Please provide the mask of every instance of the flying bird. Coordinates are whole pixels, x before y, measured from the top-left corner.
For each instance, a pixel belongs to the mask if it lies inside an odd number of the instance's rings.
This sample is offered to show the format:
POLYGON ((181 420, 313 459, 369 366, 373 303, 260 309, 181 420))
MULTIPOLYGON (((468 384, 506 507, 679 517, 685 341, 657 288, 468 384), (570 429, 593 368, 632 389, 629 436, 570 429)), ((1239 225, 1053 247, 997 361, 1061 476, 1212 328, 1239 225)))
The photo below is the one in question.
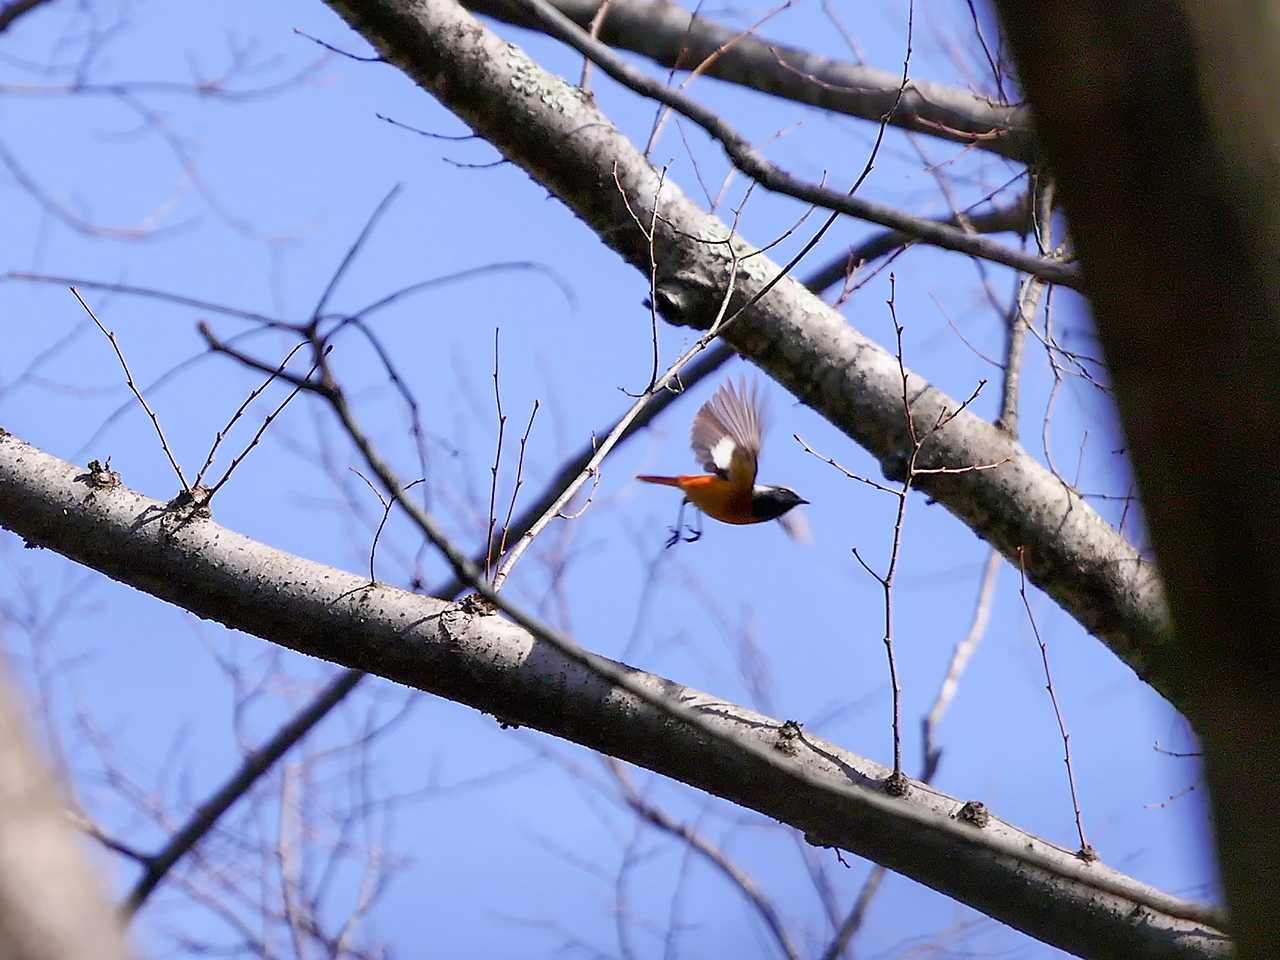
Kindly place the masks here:
MULTIPOLYGON (((731 524, 752 524, 778 519, 793 538, 804 539, 807 527, 782 516, 795 507, 809 502, 789 488, 755 483, 764 430, 765 417, 756 383, 748 385, 744 379, 737 386, 728 381, 700 408, 694 418, 691 433, 691 448, 706 474, 671 476, 640 475, 636 478, 643 482, 677 487, 684 493, 680 515, 667 547, 682 539, 683 507, 690 502, 700 511, 716 520, 731 524)), ((697 540, 702 532, 700 527, 684 540, 690 542, 697 540)))

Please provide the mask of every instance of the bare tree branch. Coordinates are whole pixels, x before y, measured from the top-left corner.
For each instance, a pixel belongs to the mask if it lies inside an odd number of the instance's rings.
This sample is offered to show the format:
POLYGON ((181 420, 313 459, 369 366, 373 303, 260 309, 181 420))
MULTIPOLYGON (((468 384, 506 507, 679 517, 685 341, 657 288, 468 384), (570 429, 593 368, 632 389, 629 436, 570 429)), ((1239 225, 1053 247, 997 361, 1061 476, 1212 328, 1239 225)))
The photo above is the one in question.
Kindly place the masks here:
MULTIPOLYGON (((893 104, 900 84, 896 72, 834 60, 805 50, 748 35, 734 42, 705 71, 709 76, 784 98, 878 123, 893 104)), ((586 30, 597 16, 604 13, 597 35, 606 44, 639 53, 664 66, 689 70, 738 36, 739 31, 701 16, 692 16, 683 6, 663 0, 553 0, 555 8, 586 30)), ((890 122, 900 127, 972 145, 1013 159, 1028 160, 1033 152, 1033 139, 1028 109, 998 104, 968 91, 914 79, 890 122)), ((466 5, 475 12, 534 29, 545 28, 511 0, 466 0, 466 5)))
POLYGON ((544 730, 663 773, 802 829, 818 843, 839 846, 876 860, 1050 943, 1088 956, 1227 957, 1231 942, 1205 924, 1223 922, 1211 908, 1187 903, 992 819, 981 828, 955 821, 961 803, 918 784, 907 799, 888 798, 879 788, 883 767, 804 734, 787 735, 787 725, 675 683, 589 654, 567 655, 571 641, 545 639, 474 608, 406 593, 256 543, 200 516, 143 497, 121 485, 96 485, 79 469, 9 436, 0 437, 0 522, 19 535, 190 611, 305 653, 354 667, 494 713, 503 720, 544 730))

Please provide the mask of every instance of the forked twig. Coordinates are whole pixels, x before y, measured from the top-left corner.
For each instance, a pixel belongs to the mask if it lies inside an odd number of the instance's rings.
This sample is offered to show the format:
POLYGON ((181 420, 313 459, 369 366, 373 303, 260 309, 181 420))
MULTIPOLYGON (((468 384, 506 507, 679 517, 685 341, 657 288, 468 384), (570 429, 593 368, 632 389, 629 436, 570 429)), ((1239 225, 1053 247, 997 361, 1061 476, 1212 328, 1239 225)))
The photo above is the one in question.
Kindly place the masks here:
MULTIPOLYGON (((375 560, 378 543, 389 517, 389 514, 395 502, 387 500, 373 483, 360 471, 352 466, 348 468, 366 484, 379 500, 383 508, 383 513, 372 540, 369 558, 369 572, 371 585, 377 583, 375 572, 375 560)), ((425 478, 418 478, 406 485, 404 489, 406 493, 417 485, 425 482, 425 478)))
MULTIPOLYGON (((235 470, 258 444, 268 428, 275 419, 284 409, 304 388, 304 384, 310 382, 310 378, 319 367, 322 361, 318 358, 307 374, 272 412, 267 415, 247 446, 238 456, 234 458, 221 478, 209 490, 203 501, 207 504, 227 482, 235 470)), ((326 356, 333 348, 329 346, 323 349, 321 356, 326 356)))
POLYGON ((507 512, 503 522, 497 556, 499 560, 505 555, 512 517, 519 493, 524 481, 523 472, 527 443, 537 414, 540 407, 539 401, 535 399, 525 431, 520 440, 515 481, 507 512))
POLYGON ((234 412, 223 428, 217 432, 205 461, 195 479, 193 486, 199 487, 205 474, 213 462, 218 448, 238 420, 252 403, 284 370, 291 359, 307 342, 301 341, 292 348, 276 370, 268 376, 266 380, 252 391, 234 412))
MULTIPOLYGON (((781 4, 766 12, 755 22, 718 46, 699 62, 678 85, 677 91, 685 91, 692 82, 741 41, 752 35, 770 20, 791 7, 793 0, 785 0, 781 4)), ((671 105, 663 103, 658 108, 649 137, 643 152, 647 159, 655 148, 672 109, 671 105)), ((695 22, 691 18, 690 31, 695 22)), ((674 67, 668 77, 668 81, 674 72, 674 67)), ((588 63, 592 58, 588 55, 588 63)))

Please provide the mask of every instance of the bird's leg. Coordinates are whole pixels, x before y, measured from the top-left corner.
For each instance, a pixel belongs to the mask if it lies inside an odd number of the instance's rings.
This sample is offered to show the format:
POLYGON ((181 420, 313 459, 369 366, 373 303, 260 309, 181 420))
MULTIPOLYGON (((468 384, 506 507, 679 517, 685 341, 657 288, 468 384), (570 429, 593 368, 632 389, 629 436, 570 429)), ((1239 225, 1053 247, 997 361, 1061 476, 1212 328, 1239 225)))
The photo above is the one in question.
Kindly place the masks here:
POLYGON ((669 548, 682 541, 689 543, 698 541, 702 535, 702 512, 695 508, 696 520, 696 527, 690 524, 688 535, 685 535, 683 516, 686 507, 690 502, 686 496, 682 501, 679 510, 676 524, 671 531, 665 547, 669 548))
POLYGON ((685 507, 689 502, 688 497, 682 499, 678 512, 676 525, 671 529, 669 537, 665 544, 666 548, 670 548, 682 539, 683 514, 685 507))
POLYGON ((684 541, 690 543, 698 541, 702 537, 703 531, 702 525, 703 515, 701 510, 695 510, 695 514, 697 527, 690 526, 690 535, 684 541))
POLYGON ((691 502, 686 496, 681 502, 677 517, 676 525, 671 529, 669 538, 666 542, 667 549, 682 541, 693 542, 701 537, 700 511, 699 515, 699 527, 695 534, 691 526, 690 530, 693 535, 689 537, 684 536, 684 528, 683 517, 686 506, 691 502))

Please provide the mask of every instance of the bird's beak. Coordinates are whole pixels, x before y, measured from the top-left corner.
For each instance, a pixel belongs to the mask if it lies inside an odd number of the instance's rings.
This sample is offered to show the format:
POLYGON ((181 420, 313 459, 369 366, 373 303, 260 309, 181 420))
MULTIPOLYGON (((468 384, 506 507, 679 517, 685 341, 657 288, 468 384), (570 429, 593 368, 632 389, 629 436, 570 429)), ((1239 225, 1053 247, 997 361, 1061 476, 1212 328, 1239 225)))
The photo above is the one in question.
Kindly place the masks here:
POLYGON ((810 501, 807 500, 802 498, 799 498, 798 503, 801 504, 810 504, 810 501))

